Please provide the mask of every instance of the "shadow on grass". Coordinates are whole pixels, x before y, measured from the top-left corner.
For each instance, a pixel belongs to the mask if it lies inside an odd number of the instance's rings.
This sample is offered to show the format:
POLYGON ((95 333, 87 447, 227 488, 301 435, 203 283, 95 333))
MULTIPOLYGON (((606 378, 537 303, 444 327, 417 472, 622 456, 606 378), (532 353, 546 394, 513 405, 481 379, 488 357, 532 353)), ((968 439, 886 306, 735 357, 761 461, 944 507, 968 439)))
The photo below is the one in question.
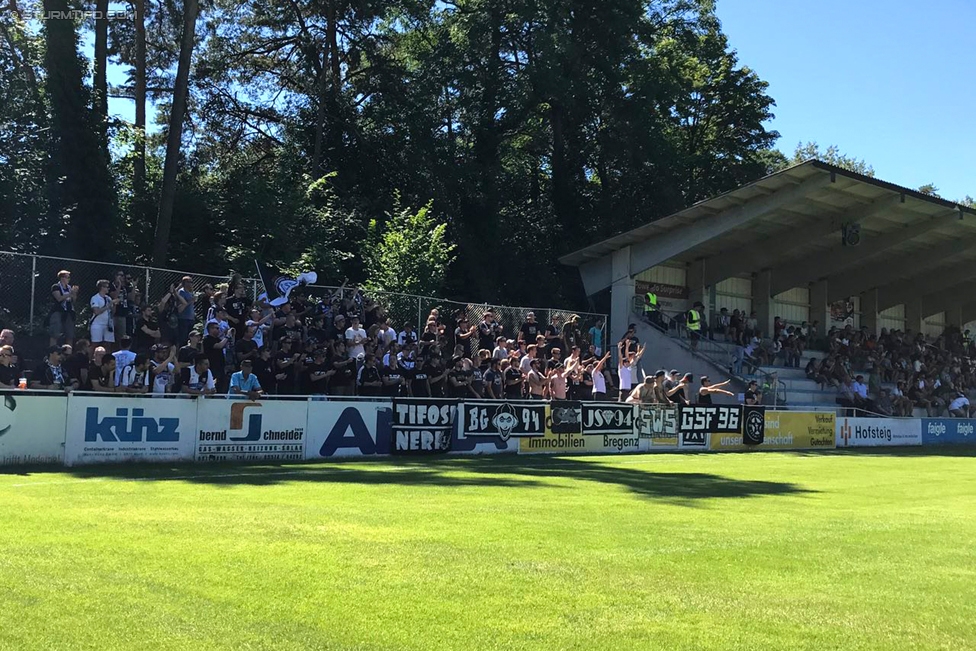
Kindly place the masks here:
POLYGON ((67 473, 79 479, 113 479, 139 481, 181 481, 218 486, 268 486, 282 483, 305 482, 416 486, 533 488, 542 487, 567 489, 572 487, 552 481, 566 479, 620 486, 644 498, 687 503, 691 501, 712 498, 747 498, 761 496, 801 494, 815 492, 792 483, 771 481, 734 479, 711 473, 656 472, 612 464, 612 458, 532 457, 506 456, 349 459, 268 465, 217 464, 204 466, 188 464, 168 465, 105 465, 69 468, 22 469, 18 474, 25 477, 48 472, 67 473))
POLYGON ((846 456, 901 457, 907 458, 920 457, 976 457, 976 446, 953 445, 922 447, 918 446, 898 447, 843 448, 816 450, 783 451, 791 455, 815 457, 828 456, 846 456))

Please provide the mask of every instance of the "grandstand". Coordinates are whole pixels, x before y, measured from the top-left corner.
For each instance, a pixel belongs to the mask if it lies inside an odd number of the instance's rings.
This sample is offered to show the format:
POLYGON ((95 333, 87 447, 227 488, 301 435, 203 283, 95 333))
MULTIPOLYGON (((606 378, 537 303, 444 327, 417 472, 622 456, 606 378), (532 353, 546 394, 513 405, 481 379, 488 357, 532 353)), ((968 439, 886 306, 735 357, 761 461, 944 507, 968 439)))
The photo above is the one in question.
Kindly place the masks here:
MULTIPOLYGON (((881 365, 905 360, 917 367, 906 382, 960 365, 970 343, 961 336, 976 319, 976 301, 966 297, 971 284, 976 240, 976 210, 822 162, 811 160, 564 256, 559 261, 578 268, 587 295, 595 296, 610 291, 612 338, 620 338, 629 323, 645 315, 645 293, 655 293, 658 303, 653 327, 642 324, 643 338, 659 343, 671 338, 685 353, 685 366, 695 358, 745 382, 753 378, 776 389, 773 400, 793 406, 837 408, 838 387, 818 382, 805 373, 810 361, 831 356, 831 328, 877 337, 894 333, 924 347, 915 354, 859 355, 847 374, 865 373, 875 390, 897 388, 893 373, 881 378, 881 365), (740 369, 735 364, 751 341, 728 341, 718 325, 736 310, 755 319, 756 343, 777 358, 740 369), (703 304, 706 336, 693 351, 683 317, 696 302, 703 304), (805 346, 786 369, 782 353, 772 350, 785 342, 789 327, 802 332, 805 346), (876 364, 879 378, 870 377, 876 364)), ((971 376, 961 370, 951 378, 954 390, 972 391, 971 376)), ((945 377, 934 379, 942 385, 926 391, 950 390, 945 377)))

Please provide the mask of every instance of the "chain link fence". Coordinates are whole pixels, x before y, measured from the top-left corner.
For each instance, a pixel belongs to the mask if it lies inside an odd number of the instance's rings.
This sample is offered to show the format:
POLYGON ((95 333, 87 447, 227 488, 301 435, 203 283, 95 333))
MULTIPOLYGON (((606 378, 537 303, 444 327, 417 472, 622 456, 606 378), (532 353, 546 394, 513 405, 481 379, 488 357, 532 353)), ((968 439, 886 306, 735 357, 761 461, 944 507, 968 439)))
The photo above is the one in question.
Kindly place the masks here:
MULTIPOLYGON (((71 272, 71 285, 79 286, 76 314, 79 333, 90 318, 89 300, 97 291, 98 280, 113 281, 119 271, 126 274, 128 282, 137 289, 136 305, 157 303, 174 284, 179 284, 184 276, 192 277, 194 292, 201 293, 207 285, 219 291, 231 281, 231 276, 217 276, 134 265, 125 265, 6 252, 0 252, 0 326, 31 334, 44 333, 48 316, 54 304, 50 289, 58 282, 58 274, 62 269, 71 272)), ((533 312, 541 329, 550 324, 553 316, 559 316, 563 325, 573 315, 579 316, 578 327, 586 343, 591 343, 590 329, 598 325, 603 332, 602 348, 606 348, 606 315, 547 308, 516 307, 479 303, 463 303, 444 299, 387 292, 366 292, 381 308, 381 313, 391 318, 393 327, 399 332, 407 322, 421 333, 431 310, 438 310, 443 323, 452 327, 459 316, 464 316, 472 326, 480 323, 486 311, 491 310, 507 338, 515 339, 529 312, 533 312)), ((338 287, 313 285, 296 290, 316 301, 334 295, 338 287)), ((253 300, 265 289, 259 279, 243 277, 241 281, 246 289, 247 296, 253 300)), ((198 323, 206 317, 207 301, 199 299, 196 303, 198 323)), ((344 294, 348 297, 354 290, 346 287, 344 294)), ((447 335, 453 342, 453 331, 447 335)))

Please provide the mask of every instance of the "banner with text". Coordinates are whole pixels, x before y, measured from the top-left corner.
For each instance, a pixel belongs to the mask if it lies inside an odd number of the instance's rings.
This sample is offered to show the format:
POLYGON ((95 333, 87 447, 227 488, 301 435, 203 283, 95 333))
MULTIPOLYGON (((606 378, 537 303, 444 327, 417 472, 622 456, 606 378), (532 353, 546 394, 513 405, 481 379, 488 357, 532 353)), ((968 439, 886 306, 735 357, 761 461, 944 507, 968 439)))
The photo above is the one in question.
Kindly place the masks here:
POLYGON ((648 405, 637 407, 635 422, 635 433, 640 442, 640 450, 646 452, 673 450, 678 449, 678 423, 679 413, 677 407, 671 406, 648 405))
POLYGON ((314 399, 308 402, 307 415, 305 459, 383 455, 391 454, 391 405, 389 401, 379 402, 357 401, 319 401, 314 399))
POLYGON ((461 404, 462 416, 461 428, 466 436, 497 436, 505 440, 511 437, 522 437, 543 436, 546 432, 548 405, 543 402, 473 401, 466 401, 461 404))
POLYGON ((61 463, 64 459, 65 423, 67 414, 68 396, 22 395, 3 393, 0 397, 0 464, 61 463))
POLYGON ((307 400, 263 400, 254 402, 241 399, 210 399, 197 399, 198 410, 197 415, 195 460, 208 462, 227 461, 280 461, 303 460, 305 451, 305 430, 308 418, 307 400))
POLYGON ((933 419, 922 419, 922 445, 976 445, 976 419, 935 418, 933 419))
POLYGON ((847 418, 838 418, 836 424, 836 444, 837 448, 846 447, 910 446, 917 446, 922 445, 922 421, 918 419, 847 418))
POLYGON ((392 410, 392 446, 391 451, 395 454, 424 454, 445 453, 451 450, 452 434, 455 425, 458 402, 451 400, 424 398, 394 398, 392 410))
POLYGON ((835 445, 835 414, 830 412, 806 412, 766 411, 764 418, 764 439, 761 445, 747 445, 743 443, 741 434, 711 434, 708 448, 713 451, 732 451, 756 449, 767 450, 832 449, 835 445))
POLYGON ((71 395, 68 400, 68 412, 65 429, 65 464, 112 463, 132 461, 189 461, 194 459, 196 432, 197 400, 181 398, 113 398, 71 395))
POLYGON ((635 405, 623 403, 594 403, 584 402, 581 409, 582 427, 582 434, 587 435, 621 434, 628 435, 634 434, 635 405))
POLYGON ((547 426, 544 436, 528 437, 519 438, 519 454, 609 453, 640 452, 639 440, 635 432, 631 430, 625 433, 607 433, 603 434, 585 433, 578 427, 573 431, 565 431, 573 428, 567 426, 560 429, 563 431, 556 431, 554 425, 560 422, 565 423, 570 419, 565 416, 561 418, 555 415, 550 411, 546 420, 547 426))

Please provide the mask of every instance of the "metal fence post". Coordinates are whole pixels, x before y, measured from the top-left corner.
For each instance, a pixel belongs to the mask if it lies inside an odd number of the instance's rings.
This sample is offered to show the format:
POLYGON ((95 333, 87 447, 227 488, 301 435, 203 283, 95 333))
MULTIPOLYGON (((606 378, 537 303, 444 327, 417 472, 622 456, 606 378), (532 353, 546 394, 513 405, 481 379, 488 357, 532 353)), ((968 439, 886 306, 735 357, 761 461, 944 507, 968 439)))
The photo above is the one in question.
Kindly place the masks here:
MULTIPOLYGON (((415 332, 420 333, 422 327, 421 322, 422 324, 422 299, 418 295, 417 301, 418 305, 418 309, 417 314, 418 315, 417 322, 415 328, 416 328, 415 332)), ((417 336, 419 337, 419 333, 417 336)))
POLYGON ((150 268, 146 266, 145 271, 145 275, 144 298, 146 303, 150 303, 150 268))
POLYGON ((37 272, 36 271, 36 263, 37 259, 36 255, 32 255, 31 288, 31 294, 29 314, 29 331, 30 335, 33 335, 34 320, 35 312, 35 288, 37 272))

